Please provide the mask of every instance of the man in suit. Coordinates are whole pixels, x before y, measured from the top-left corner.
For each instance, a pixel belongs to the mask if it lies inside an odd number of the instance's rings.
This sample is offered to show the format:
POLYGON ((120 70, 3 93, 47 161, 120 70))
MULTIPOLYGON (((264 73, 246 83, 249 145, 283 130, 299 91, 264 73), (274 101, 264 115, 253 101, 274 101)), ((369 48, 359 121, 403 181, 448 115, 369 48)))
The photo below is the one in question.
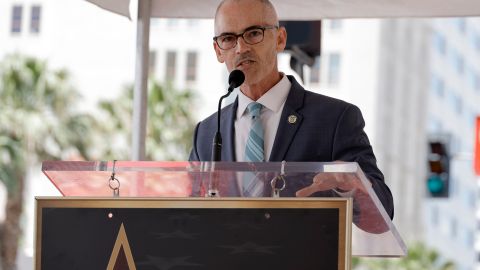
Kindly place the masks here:
MULTIPOLYGON (((393 218, 393 199, 390 191, 384 182, 383 175, 377 167, 372 148, 363 129, 365 124, 360 110, 354 105, 305 90, 293 77, 279 72, 277 65, 277 54, 283 51, 286 44, 287 34, 285 28, 279 26, 278 17, 274 7, 268 0, 224 0, 219 4, 215 17, 215 36, 213 44, 218 61, 225 64, 230 72, 235 69, 242 70, 245 75, 245 80, 234 103, 223 108, 220 121, 223 140, 222 161, 269 161, 328 162, 333 161, 358 162, 390 217, 393 218), (255 103, 261 104, 258 117, 249 115, 252 110, 249 105, 255 103), (251 133, 254 125, 262 133, 252 145, 251 133)), ((195 129, 193 147, 190 157, 191 161, 210 161, 212 153, 212 142, 217 126, 217 115, 214 114, 198 124, 195 129)), ((307 184, 297 186, 298 193, 289 195, 306 196, 329 189, 335 190, 337 194, 360 187, 349 186, 350 181, 343 181, 334 177, 334 181, 318 178, 307 184)))

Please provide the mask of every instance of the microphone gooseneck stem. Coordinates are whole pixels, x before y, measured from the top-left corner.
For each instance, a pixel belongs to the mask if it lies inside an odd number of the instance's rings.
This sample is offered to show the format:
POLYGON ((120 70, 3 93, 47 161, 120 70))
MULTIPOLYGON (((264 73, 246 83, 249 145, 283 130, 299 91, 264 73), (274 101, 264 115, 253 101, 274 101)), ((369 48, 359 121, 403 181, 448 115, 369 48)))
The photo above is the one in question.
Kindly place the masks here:
POLYGON ((231 93, 234 87, 230 86, 228 90, 227 94, 223 95, 219 100, 218 106, 217 117, 217 130, 215 134, 212 146, 212 156, 211 161, 221 161, 222 138, 221 135, 220 130, 221 110, 221 105, 224 98, 228 97, 231 93))

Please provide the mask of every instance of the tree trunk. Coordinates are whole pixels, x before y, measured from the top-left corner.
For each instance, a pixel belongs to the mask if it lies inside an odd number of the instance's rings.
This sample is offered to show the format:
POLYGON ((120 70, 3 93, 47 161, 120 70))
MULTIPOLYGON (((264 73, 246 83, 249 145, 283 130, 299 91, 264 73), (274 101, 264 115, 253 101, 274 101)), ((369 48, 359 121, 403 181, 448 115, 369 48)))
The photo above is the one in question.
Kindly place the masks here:
POLYGON ((21 230, 20 221, 23 205, 23 198, 24 178, 23 176, 19 176, 16 183, 15 190, 7 195, 7 198, 5 214, 5 220, 1 227, 0 236, 0 261, 3 270, 17 270, 16 262, 18 246, 21 235, 21 230))

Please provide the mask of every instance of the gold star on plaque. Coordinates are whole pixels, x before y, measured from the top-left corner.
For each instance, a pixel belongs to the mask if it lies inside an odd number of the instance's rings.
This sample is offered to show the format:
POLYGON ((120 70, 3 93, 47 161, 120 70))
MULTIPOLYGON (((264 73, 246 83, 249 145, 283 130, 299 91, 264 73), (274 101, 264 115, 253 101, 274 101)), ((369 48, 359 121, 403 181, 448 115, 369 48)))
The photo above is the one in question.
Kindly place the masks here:
POLYGON ((135 262, 134 261, 130 247, 125 230, 123 223, 122 223, 119 230, 115 243, 113 250, 108 263, 107 270, 136 270, 135 262))

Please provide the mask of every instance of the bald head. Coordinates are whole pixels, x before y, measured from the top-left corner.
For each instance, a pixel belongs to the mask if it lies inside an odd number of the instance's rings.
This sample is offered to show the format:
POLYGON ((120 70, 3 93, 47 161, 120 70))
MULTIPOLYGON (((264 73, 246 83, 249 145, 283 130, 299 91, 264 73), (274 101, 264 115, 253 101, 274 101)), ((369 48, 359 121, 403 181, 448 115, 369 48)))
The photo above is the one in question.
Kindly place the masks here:
MULTIPOLYGON (((218 6, 215 15, 215 35, 219 35, 219 18, 225 14, 225 11, 235 9, 236 6, 245 4, 246 5, 250 5, 251 7, 260 8, 263 15, 263 19, 267 24, 272 25, 279 25, 278 16, 274 6, 269 0, 223 0, 218 6)), ((240 14, 238 15, 242 16, 245 14, 240 14)))
POLYGON ((245 81, 240 88, 242 92, 253 100, 256 100, 275 85, 282 77, 278 70, 277 63, 277 54, 283 51, 286 45, 287 34, 285 28, 278 26, 278 17, 274 7, 268 0, 223 0, 217 9, 215 20, 215 37, 213 42, 213 46, 216 53, 217 59, 220 63, 225 63, 229 72, 235 69, 243 71, 245 75, 245 81), (234 38, 235 44, 226 49, 220 47, 218 43, 219 37, 221 41, 225 38, 231 42, 234 38))

